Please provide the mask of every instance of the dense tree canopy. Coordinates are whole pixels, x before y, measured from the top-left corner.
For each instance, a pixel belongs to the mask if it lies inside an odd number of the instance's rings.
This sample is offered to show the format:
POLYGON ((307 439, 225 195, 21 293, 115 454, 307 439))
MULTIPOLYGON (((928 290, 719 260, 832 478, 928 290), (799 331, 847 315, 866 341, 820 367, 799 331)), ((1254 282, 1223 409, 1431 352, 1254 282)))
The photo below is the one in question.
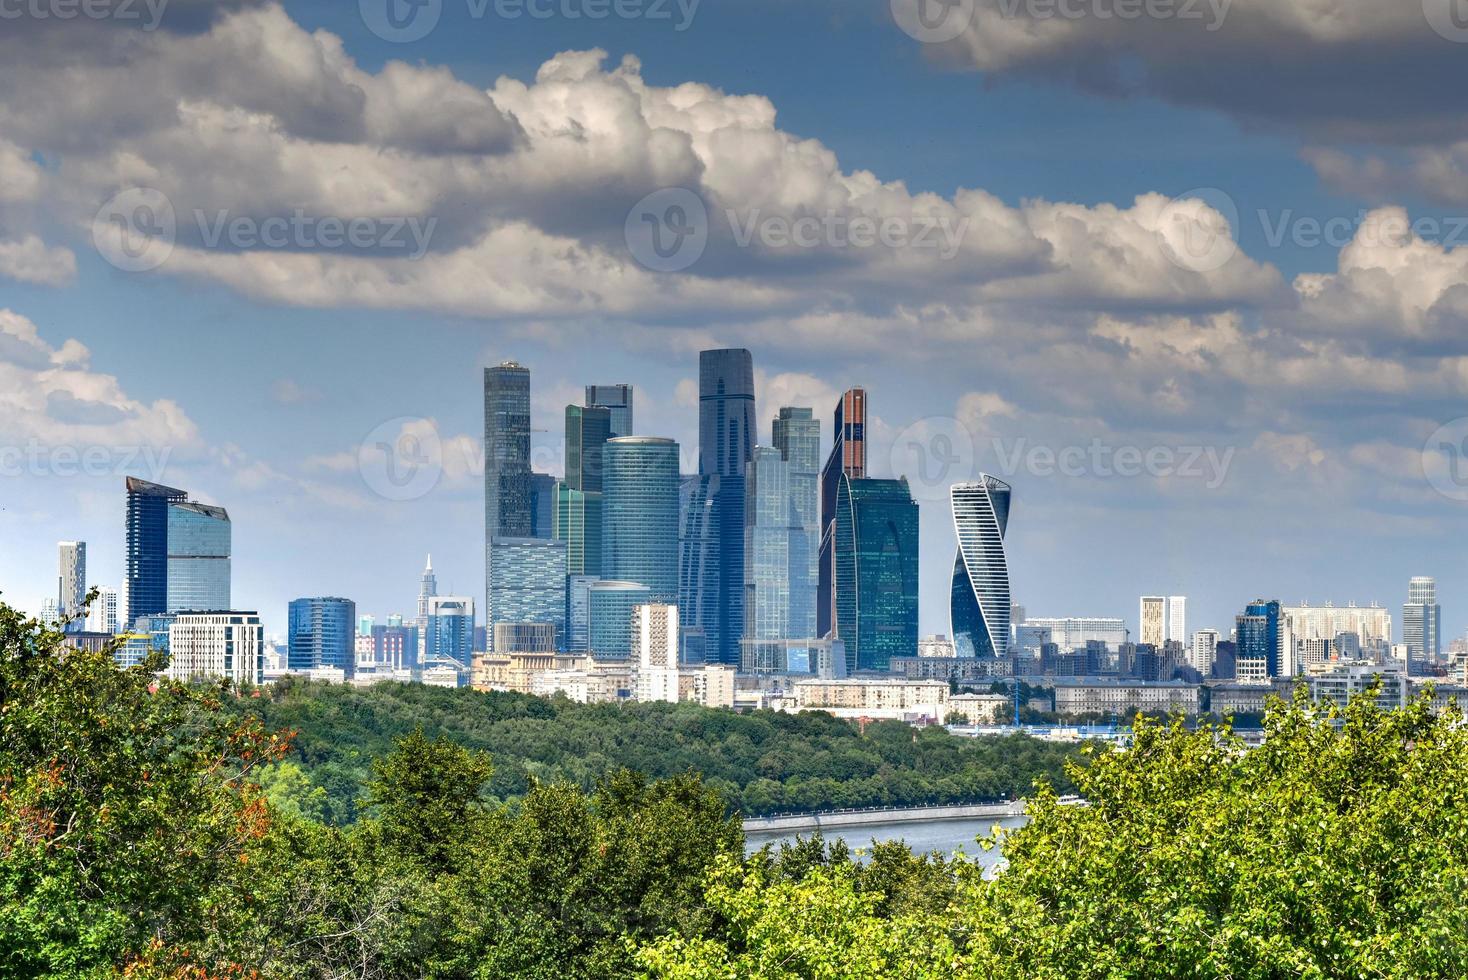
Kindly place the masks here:
POLYGON ((564 700, 388 683, 365 689, 289 680, 234 703, 234 709, 260 720, 268 730, 295 733, 287 760, 261 777, 274 799, 314 818, 344 826, 354 820, 374 761, 389 753, 395 740, 417 728, 491 754, 496 763, 487 790, 493 799, 510 800, 525 795, 533 779, 566 781, 588 791, 611 769, 629 768, 659 779, 694 771, 743 814, 984 801, 1025 795, 1036 778, 1046 778, 1065 793, 1069 786, 1063 763, 1076 755, 1074 747, 1022 737, 977 739, 956 737, 939 728, 918 731, 898 722, 876 722, 864 727, 823 714, 734 713, 685 704, 580 705, 564 700))
MULTIPOLYGON (((155 676, 161 661, 122 671, 105 654, 63 649, 58 635, 0 605, 0 976, 59 978, 459 980, 818 980, 1177 977, 1465 977, 1468 969, 1468 731, 1457 712, 1434 715, 1428 699, 1386 714, 1366 695, 1342 710, 1298 700, 1270 712, 1263 746, 1250 750, 1226 729, 1142 723, 1129 750, 1098 750, 1071 765, 1070 780, 1088 802, 1067 806, 1043 783, 1030 795, 1030 824, 985 845, 1002 847, 1006 863, 996 874, 967 859, 915 855, 896 843, 854 855, 839 841, 806 840, 747 855, 728 800, 692 772, 638 774, 613 754, 588 788, 550 764, 506 804, 499 760, 479 747, 501 738, 496 725, 563 718, 574 732, 585 710, 536 701, 389 689, 358 700, 351 691, 294 686, 279 694, 169 683, 155 676), (351 821, 342 827, 332 790, 315 781, 271 716, 282 705, 301 716, 356 717, 369 750, 349 765, 351 821), (392 701, 440 704, 440 712, 385 709, 392 701)), ((606 746, 645 730, 679 745, 747 738, 758 750, 871 752, 891 766, 950 759, 934 736, 882 725, 863 736, 826 718, 748 717, 670 707, 586 712, 607 725, 606 746)), ((561 752, 585 744, 585 733, 567 737, 561 752)), ((334 729, 316 720, 315 739, 334 729)))

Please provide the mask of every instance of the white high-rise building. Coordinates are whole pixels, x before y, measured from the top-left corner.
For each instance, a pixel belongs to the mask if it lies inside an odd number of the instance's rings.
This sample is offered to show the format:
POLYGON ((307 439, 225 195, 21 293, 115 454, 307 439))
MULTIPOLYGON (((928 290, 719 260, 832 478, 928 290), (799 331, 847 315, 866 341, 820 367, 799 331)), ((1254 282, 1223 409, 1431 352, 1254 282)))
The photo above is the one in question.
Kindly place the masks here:
POLYGON ((1186 605, 1187 601, 1185 596, 1169 596, 1167 606, 1167 622, 1166 639, 1186 645, 1188 640, 1188 635, 1186 627, 1186 605))
POLYGON ((58 583, 57 614, 63 626, 69 630, 79 627, 84 616, 83 608, 87 591, 86 580, 86 543, 79 541, 64 541, 58 543, 58 583))
POLYGON ((93 632, 116 634, 119 630, 119 595, 117 590, 104 586, 98 586, 98 598, 89 609, 86 619, 86 630, 93 632))
POLYGON ((169 646, 170 660, 166 675, 172 679, 225 678, 241 684, 261 682, 264 664, 264 631, 258 613, 251 611, 180 612, 169 628, 169 646))
POLYGON ((1166 626, 1167 599, 1162 596, 1142 596, 1139 603, 1139 631, 1136 643, 1152 645, 1160 650, 1168 637, 1166 626))
POLYGON ((1190 664, 1206 678, 1212 671, 1216 655, 1216 649, 1219 638, 1218 630, 1209 628, 1196 631, 1193 635, 1189 659, 1190 664))
POLYGON ((646 702, 657 701, 677 703, 679 699, 679 628, 678 607, 673 604, 652 603, 637 605, 633 611, 633 655, 636 665, 636 684, 637 700, 646 702))
POLYGON ((1437 603, 1435 580, 1430 577, 1413 577, 1409 582, 1408 599, 1403 608, 1403 643, 1407 648, 1407 662, 1411 673, 1418 673, 1425 664, 1439 659, 1441 653, 1440 630, 1440 607, 1437 603))
POLYGON ((1100 617, 1029 617, 1022 626, 1028 629, 1048 629, 1053 642, 1064 652, 1085 648, 1090 641, 1104 642, 1112 652, 1128 641, 1128 633, 1123 619, 1100 617))

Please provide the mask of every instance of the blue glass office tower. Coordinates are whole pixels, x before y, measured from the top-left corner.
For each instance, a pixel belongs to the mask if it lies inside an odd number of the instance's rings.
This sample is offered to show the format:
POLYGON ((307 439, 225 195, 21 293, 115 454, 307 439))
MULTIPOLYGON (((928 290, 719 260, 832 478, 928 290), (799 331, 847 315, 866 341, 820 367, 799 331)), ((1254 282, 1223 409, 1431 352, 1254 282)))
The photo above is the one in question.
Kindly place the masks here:
POLYGON ((636 606, 656 601, 648 587, 639 583, 618 581, 598 581, 589 586, 589 621, 590 650, 598 659, 629 659, 632 651, 632 617, 636 606))
POLYGON ((171 501, 168 508, 167 612, 231 610, 231 523, 227 512, 221 507, 182 501, 171 501))
POLYGON ((327 668, 341 669, 349 679, 355 672, 355 603, 350 600, 334 597, 299 598, 288 605, 288 666, 291 671, 304 671, 327 668))
POLYGON ((465 597, 435 597, 430 603, 424 637, 424 667, 448 665, 463 672, 472 668, 475 611, 472 600, 465 597))
POLYGON ((602 518, 602 579, 641 583, 649 588, 652 602, 676 602, 679 588, 679 445, 672 439, 636 436, 611 439, 604 447, 602 518))
POLYGON ((1010 485, 983 474, 978 482, 955 484, 950 491, 953 518, 958 544, 951 587, 951 629, 958 657, 1004 658, 1008 655, 1011 609, 1011 593, 1005 545, 1012 492, 1010 485))
POLYGON ((591 408, 606 408, 610 414, 610 437, 624 437, 634 435, 634 407, 633 386, 626 384, 588 385, 585 390, 585 406, 591 408))
POLYGON ((486 616, 486 637, 491 646, 495 625, 502 622, 553 624, 559 643, 566 642, 566 623, 567 551, 565 542, 551 539, 495 537, 491 543, 489 595, 491 604, 486 616))
POLYGON ((527 369, 514 362, 507 362, 495 367, 486 368, 483 375, 486 599, 487 617, 495 609, 492 589, 495 573, 491 566, 493 555, 492 542, 496 537, 531 538, 535 529, 532 517, 532 475, 530 461, 530 375, 527 369))
POLYGON ((820 637, 835 636, 838 626, 835 607, 837 546, 835 531, 837 498, 843 478, 860 479, 866 477, 866 451, 865 428, 867 410, 866 393, 863 388, 852 388, 844 393, 835 408, 833 422, 833 446, 820 476, 820 516, 821 526, 818 564, 816 632, 820 637))
POLYGON ((700 353, 700 424, 699 475, 718 478, 710 484, 714 538, 713 547, 705 551, 702 583, 708 593, 700 604, 705 620, 696 624, 704 630, 709 661, 738 666, 740 662, 740 640, 744 629, 745 481, 756 438, 755 403, 752 356, 747 349, 706 350, 700 353))
POLYGON ((790 622, 791 588, 791 510, 789 466, 776 448, 758 447, 754 451, 746 479, 745 575, 746 579, 744 610, 746 618, 743 636, 744 640, 774 640, 794 637, 790 622))
POLYGON ((789 638, 817 638, 817 594, 820 535, 820 424, 809 408, 781 407, 772 425, 772 444, 779 452, 788 469, 790 543, 789 548, 789 638))
POLYGON ((918 509, 905 480, 856 479, 843 475, 838 486, 834 527, 834 557, 836 636, 846 644, 848 675, 858 670, 888 671, 893 656, 912 656, 918 648, 918 573, 919 539, 918 509))
POLYGON ((127 583, 127 612, 124 627, 130 629, 140 617, 166 614, 168 607, 168 547, 169 503, 186 501, 187 492, 127 476, 125 568, 127 583))
POLYGON ((1258 599, 1247 606, 1243 614, 1236 617, 1236 643, 1238 660, 1264 661, 1267 677, 1281 676, 1282 660, 1281 605, 1279 601, 1258 599))
POLYGON ((540 473, 532 473, 530 479, 530 512, 531 520, 530 537, 549 538, 554 537, 554 512, 556 488, 559 482, 552 476, 540 473))
POLYGON ((600 576, 601 560, 603 464, 605 442, 611 437, 611 410, 604 408, 569 405, 566 410, 565 480, 555 486, 554 537, 566 542, 568 574, 600 576))

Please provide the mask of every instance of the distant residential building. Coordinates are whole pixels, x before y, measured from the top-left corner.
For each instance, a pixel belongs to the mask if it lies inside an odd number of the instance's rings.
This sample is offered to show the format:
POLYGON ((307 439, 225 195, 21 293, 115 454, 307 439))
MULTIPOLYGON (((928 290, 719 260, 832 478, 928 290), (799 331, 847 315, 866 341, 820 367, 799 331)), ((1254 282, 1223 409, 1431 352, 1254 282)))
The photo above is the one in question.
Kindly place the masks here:
POLYGON ((1142 596, 1139 601, 1139 632, 1136 642, 1160 648, 1167 638, 1166 621, 1166 597, 1154 596, 1142 596))
POLYGON ((913 720, 924 718, 940 724, 945 716, 950 692, 947 684, 939 681, 912 681, 901 679, 848 679, 841 680, 821 680, 799 681, 792 685, 793 708, 798 711, 813 710, 828 711, 840 717, 881 717, 902 720, 913 720))
POLYGON ((649 589, 654 602, 676 602, 679 594, 679 446, 671 439, 638 436, 609 439, 603 450, 602 575, 604 579, 644 584, 649 589))
POLYGON ((637 606, 654 602, 656 598, 648 587, 642 583, 604 580, 591 583, 589 591, 590 622, 589 627, 591 652, 598 660, 627 660, 631 658, 633 612, 637 606))
POLYGON ((345 678, 353 678, 357 659, 354 634, 356 609, 354 601, 336 597, 297 598, 288 605, 288 666, 291 671, 303 673, 325 669, 339 669, 345 678))
POLYGON ((1014 673, 1013 660, 1009 659, 907 657, 893 657, 890 663, 890 672, 910 680, 929 679, 938 679, 948 682, 979 684, 989 684, 993 679, 1011 677, 1014 673))
POLYGON ((1213 668, 1219 636, 1219 631, 1210 628, 1198 630, 1193 634, 1189 659, 1189 663, 1205 677, 1210 676, 1213 668))
POLYGON ((251 611, 182 611, 174 615, 168 630, 169 665, 166 671, 168 677, 175 680, 210 679, 228 679, 240 684, 261 683, 264 664, 264 631, 258 613, 251 611))
POLYGON ((552 539, 497 537, 490 542, 491 559, 489 564, 491 575, 488 592, 490 604, 485 623, 490 631, 500 622, 541 622, 553 624, 561 637, 565 634, 567 567, 566 542, 552 539))
POLYGON ((1102 641, 1111 649, 1115 650, 1128 641, 1128 633, 1123 619, 1099 617, 1028 617, 1023 626, 1034 629, 1041 628, 1049 630, 1052 641, 1063 650, 1084 649, 1090 641, 1102 641))
POLYGON ((369 614, 359 615, 357 623, 357 635, 371 638, 373 628, 375 624, 375 617, 369 614))
POLYGON ((112 634, 118 633, 121 625, 119 620, 120 598, 116 590, 106 586, 99 586, 97 598, 88 611, 86 619, 86 627, 88 631, 112 634))
POLYGON ((58 579, 57 618, 67 630, 81 629, 86 614, 85 603, 87 592, 86 559, 86 543, 79 541, 64 541, 58 543, 58 579))
POLYGON ((1429 577, 1414 577, 1409 582, 1408 599, 1403 608, 1403 642, 1407 649, 1407 661, 1409 672, 1415 675, 1424 673, 1427 664, 1441 660, 1441 608, 1437 602, 1435 580, 1429 577))
POLYGON ((1343 707, 1353 698, 1373 689, 1377 691, 1375 698, 1377 705, 1387 710, 1405 707, 1409 698, 1409 686, 1405 671, 1373 664, 1336 664, 1318 663, 1307 669, 1305 677, 1312 700, 1329 701, 1343 707))
POLYGON ((633 609, 632 625, 636 667, 636 697, 639 702, 679 702, 679 626, 677 605, 669 603, 641 604, 633 609))
POLYGON ((1200 686, 1179 681, 1155 681, 1151 682, 1087 678, 1074 680, 1059 680, 1054 683, 1056 713, 1065 716, 1121 714, 1143 712, 1198 714, 1200 686))
POLYGON ((1185 596, 1170 596, 1168 599, 1166 640, 1186 645, 1188 641, 1188 633, 1186 623, 1186 607, 1187 601, 1185 596))
POLYGON ((709 664, 698 670, 695 677, 694 699, 704 707, 732 709, 735 703, 736 677, 734 668, 727 665, 717 664, 709 664))
POLYGON ((631 384, 615 384, 613 385, 587 385, 585 391, 585 406, 591 408, 604 408, 608 411, 610 420, 610 436, 614 438, 631 436, 636 434, 634 426, 634 390, 631 384))
POLYGON ((1001 724, 1009 720, 1013 702, 1011 695, 967 693, 949 696, 945 722, 957 714, 963 719, 962 723, 970 725, 981 726, 1001 724))
POLYGON ((892 658, 916 652, 918 632, 918 581, 919 543, 918 506, 904 480, 855 479, 842 476, 838 490, 834 539, 836 622, 835 636, 846 644, 849 675, 859 670, 886 671, 892 658))
POLYGON ((1010 632, 1011 595, 1005 543, 1012 493, 1009 484, 984 474, 978 482, 956 484, 950 490, 953 521, 958 544, 952 583, 950 610, 953 635, 958 657, 1007 658, 1010 632))
POLYGON ((167 611, 229 610, 231 603, 231 564, 232 530, 230 518, 224 508, 190 501, 171 501, 168 505, 167 532, 167 611))

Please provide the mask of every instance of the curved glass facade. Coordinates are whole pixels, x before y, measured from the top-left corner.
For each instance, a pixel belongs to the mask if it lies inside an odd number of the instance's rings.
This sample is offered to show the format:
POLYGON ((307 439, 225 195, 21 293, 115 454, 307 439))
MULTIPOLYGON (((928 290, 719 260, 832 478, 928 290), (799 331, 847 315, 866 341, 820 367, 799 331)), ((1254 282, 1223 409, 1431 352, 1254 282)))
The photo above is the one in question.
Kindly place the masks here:
POLYGON ((951 488, 952 511, 958 543, 951 593, 951 626, 958 657, 1005 658, 1008 653, 1011 607, 1011 592, 1004 544, 1012 491, 1008 484, 986 475, 978 482, 958 484, 951 488))
POLYGON ((638 436, 612 439, 604 447, 603 471, 601 572, 604 579, 646 584, 653 602, 676 602, 679 589, 679 446, 675 440, 638 436))
POLYGON ((640 583, 616 581, 603 581, 590 584, 589 605, 590 619, 589 628, 591 652, 599 659, 629 659, 632 651, 633 611, 637 606, 653 602, 650 589, 640 583))
POLYGON ((854 479, 843 474, 838 489, 834 527, 834 559, 836 635, 846 646, 848 674, 858 670, 887 671, 892 657, 916 655, 918 638, 918 613, 919 539, 918 506, 904 480, 854 479))

